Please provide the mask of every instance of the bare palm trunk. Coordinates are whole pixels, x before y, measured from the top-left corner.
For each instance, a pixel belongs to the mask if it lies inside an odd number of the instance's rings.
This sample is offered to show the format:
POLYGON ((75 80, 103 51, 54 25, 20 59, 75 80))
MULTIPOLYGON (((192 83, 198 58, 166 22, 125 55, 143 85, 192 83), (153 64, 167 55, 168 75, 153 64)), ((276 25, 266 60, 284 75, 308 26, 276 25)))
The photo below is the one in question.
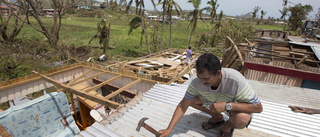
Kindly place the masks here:
POLYGON ((163 31, 164 21, 165 9, 166 1, 168 0, 164 0, 163 6, 164 4, 163 9, 162 23, 161 34, 160 47, 160 52, 162 50, 162 46, 163 36, 163 31))
POLYGON ((172 31, 172 26, 171 25, 172 21, 171 23, 172 17, 171 13, 172 11, 172 7, 171 10, 169 14, 171 15, 169 15, 170 17, 169 21, 170 20, 169 24, 170 22, 170 48, 172 48, 172 35, 171 37, 172 31))
POLYGON ((189 43, 188 48, 190 46, 191 42, 192 35, 195 29, 195 28, 194 26, 191 32, 189 40, 189 43))
POLYGON ((148 40, 146 27, 144 23, 143 17, 142 4, 142 0, 140 0, 140 13, 142 24, 143 29, 144 31, 146 43, 147 48, 149 55, 151 53, 148 45, 148 40))

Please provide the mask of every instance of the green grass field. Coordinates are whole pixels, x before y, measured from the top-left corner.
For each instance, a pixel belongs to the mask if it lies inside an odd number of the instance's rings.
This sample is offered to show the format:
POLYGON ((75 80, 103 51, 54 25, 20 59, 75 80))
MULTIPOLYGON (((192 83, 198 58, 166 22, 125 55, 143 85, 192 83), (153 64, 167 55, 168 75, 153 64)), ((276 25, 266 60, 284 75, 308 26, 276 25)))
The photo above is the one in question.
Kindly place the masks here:
MULTIPOLYGON (((87 44, 91 38, 97 31, 96 29, 97 25, 101 20, 101 18, 87 17, 77 17, 73 15, 65 15, 62 20, 62 26, 60 32, 60 37, 59 44, 67 45, 70 47, 78 47, 87 45, 94 46, 100 46, 97 39, 93 40, 91 44, 87 44)), ((112 56, 117 54, 121 54, 127 51, 132 51, 136 50, 147 53, 147 50, 144 37, 142 46, 140 46, 141 27, 137 28, 131 35, 128 35, 129 28, 128 24, 129 20, 135 15, 128 15, 124 16, 118 15, 108 15, 106 12, 106 17, 111 24, 110 45, 116 48, 108 51, 108 55, 112 56)), ((184 49, 187 48, 191 31, 191 29, 187 29, 189 22, 187 21, 174 21, 175 24, 172 25, 172 48, 180 48, 184 49)), ((34 42, 41 42, 46 37, 41 33, 36 31, 28 25, 25 25, 20 33, 17 38, 23 41, 34 42)), ((160 41, 161 34, 161 23, 152 21, 147 23, 150 52, 154 51, 154 47, 152 39, 152 35, 154 35, 154 29, 158 28, 157 36, 160 41)), ((209 33, 211 31, 211 27, 210 22, 205 22, 199 21, 197 29, 193 36, 191 45, 194 46, 196 41, 199 41, 201 34, 209 33)), ((169 37, 170 33, 168 24, 165 24, 163 34, 163 48, 161 49, 166 49, 170 48, 169 41, 169 37)), ((258 29, 271 29, 280 30, 283 28, 278 26, 264 25, 254 26, 258 29)), ((50 26, 53 18, 41 17, 42 21, 47 25, 45 26, 50 26)), ((103 52, 99 50, 94 52, 97 56, 103 52)))

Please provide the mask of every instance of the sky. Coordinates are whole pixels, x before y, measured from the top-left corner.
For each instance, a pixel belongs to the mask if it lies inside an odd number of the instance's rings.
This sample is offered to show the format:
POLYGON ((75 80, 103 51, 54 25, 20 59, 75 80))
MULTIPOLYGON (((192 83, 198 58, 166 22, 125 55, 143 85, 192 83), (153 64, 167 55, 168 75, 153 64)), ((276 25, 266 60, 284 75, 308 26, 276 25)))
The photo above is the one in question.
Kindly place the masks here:
MULTIPOLYGON (((280 18, 281 14, 280 14, 279 10, 282 9, 283 0, 218 0, 219 7, 218 7, 217 11, 219 14, 222 9, 225 15, 229 15, 234 16, 239 15, 243 15, 249 12, 252 12, 255 6, 260 6, 261 8, 258 14, 259 18, 261 16, 260 11, 263 10, 267 12, 267 14, 263 17, 265 18, 272 17, 276 18, 280 18)), ((315 15, 318 11, 320 7, 320 0, 289 0, 288 6, 294 6, 294 4, 296 4, 300 3, 303 5, 309 4, 313 7, 313 11, 309 13, 308 18, 310 19, 314 19, 315 15)), ((194 8, 192 4, 187 2, 189 0, 175 0, 181 7, 182 9, 187 10, 193 10, 194 8)), ((145 0, 145 5, 146 9, 150 10, 154 10, 150 0, 145 0)), ((202 0, 201 3, 200 8, 203 8, 209 6, 207 3, 208 0, 202 0)), ((161 10, 161 6, 157 6, 157 10, 161 10)), ((158 0, 153 1, 158 2, 158 0)))

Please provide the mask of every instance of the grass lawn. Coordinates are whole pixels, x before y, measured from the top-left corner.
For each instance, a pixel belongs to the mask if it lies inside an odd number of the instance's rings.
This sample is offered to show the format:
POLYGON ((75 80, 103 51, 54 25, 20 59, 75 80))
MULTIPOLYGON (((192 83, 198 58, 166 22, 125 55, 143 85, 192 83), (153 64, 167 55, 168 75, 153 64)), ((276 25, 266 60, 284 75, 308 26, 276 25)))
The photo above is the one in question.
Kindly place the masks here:
MULTIPOLYGON (((130 52, 138 51, 147 53, 147 50, 144 37, 143 35, 142 45, 140 46, 141 31, 142 27, 139 27, 132 32, 131 35, 128 35, 129 28, 128 23, 132 17, 136 15, 120 15, 109 15, 106 13, 107 20, 111 23, 110 40, 109 46, 115 46, 115 49, 109 50, 107 51, 109 56, 113 56, 119 54, 130 56, 130 52)), ((62 26, 60 30, 60 35, 59 44, 67 45, 70 47, 77 47, 89 45, 90 46, 100 46, 97 39, 92 41, 91 44, 88 43, 93 35, 95 35, 97 31, 96 27, 101 20, 101 18, 87 17, 78 17, 74 15, 65 15, 62 20, 62 26)), ((188 45, 191 29, 187 29, 190 21, 174 21, 174 24, 172 24, 172 48, 179 48, 186 49, 188 45)), ((28 41, 45 42, 42 40, 46 37, 42 33, 35 31, 30 25, 25 25, 20 33, 17 38, 24 41, 28 41)), ((153 37, 156 36, 160 41, 161 35, 161 25, 159 22, 151 21, 147 23, 147 33, 150 51, 153 52, 154 50, 153 37), (156 29, 156 35, 154 34, 156 29)), ((211 26, 209 21, 205 22, 199 21, 198 24, 197 29, 192 38, 191 45, 194 46, 196 42, 200 40, 200 35, 208 33, 211 31, 211 26)), ((170 37, 169 25, 165 23, 163 33, 163 45, 162 50, 170 48, 170 37)), ((255 28, 262 29, 271 29, 282 30, 282 27, 278 26, 264 25, 259 25, 255 28)), ((50 26, 53 18, 41 17, 42 21, 44 22, 46 26, 50 26)), ((94 57, 100 56, 102 54, 102 50, 94 50, 94 57)), ((159 47, 155 52, 158 52, 159 47)))

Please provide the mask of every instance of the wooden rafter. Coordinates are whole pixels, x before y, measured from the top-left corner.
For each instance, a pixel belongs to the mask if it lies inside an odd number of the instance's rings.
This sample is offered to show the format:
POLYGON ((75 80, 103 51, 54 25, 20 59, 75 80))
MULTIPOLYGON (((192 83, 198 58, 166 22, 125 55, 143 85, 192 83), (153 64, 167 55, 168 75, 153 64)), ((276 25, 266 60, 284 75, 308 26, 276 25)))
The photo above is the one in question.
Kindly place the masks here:
MULTIPOLYGON (((97 68, 93 68, 93 69, 107 73, 114 74, 115 75, 119 75, 119 73, 108 71, 101 69, 97 68)), ((156 81, 148 79, 142 79, 140 80, 153 83, 157 83, 159 81, 156 81)), ((130 78, 137 79, 137 77, 124 74, 121 74, 124 76, 130 78)), ((82 67, 90 68, 91 67, 85 66, 82 67)), ((166 83, 160 82, 158 83, 162 83, 164 84, 166 83)))
MULTIPOLYGON (((120 92, 120 94, 125 96, 129 98, 133 98, 137 95, 129 91, 125 90, 122 92, 120 92)), ((108 84, 103 85, 102 87, 109 90, 114 91, 118 90, 120 88, 118 87, 117 87, 108 83, 108 84)), ((92 80, 93 83, 98 84, 102 83, 104 81, 94 78, 92 80)))
POLYGON ((193 69, 193 68, 195 64, 193 64, 187 67, 185 67, 185 69, 177 76, 166 83, 166 84, 170 84, 170 83, 175 81, 182 77, 184 74, 188 72, 192 69, 193 69))
MULTIPOLYGON (((268 55, 277 57, 282 58, 288 59, 291 60, 298 60, 299 61, 303 59, 301 58, 294 58, 280 55, 276 55, 268 53, 263 52, 253 51, 247 50, 245 49, 244 51, 256 53, 268 55)), ((316 63, 320 63, 320 61, 305 60, 305 62, 316 63)))
POLYGON ((85 92, 83 92, 72 87, 66 85, 47 76, 41 74, 35 71, 32 72, 40 76, 45 80, 57 86, 58 87, 63 88, 63 89, 71 92, 78 95, 91 100, 110 107, 112 108, 116 108, 122 104, 116 103, 118 102, 111 101, 105 98, 97 96, 95 96, 85 92))
POLYGON ((78 77, 69 82, 68 84, 71 84, 75 82, 86 75, 93 70, 92 68, 90 69, 78 77))
POLYGON ((105 72, 101 72, 97 74, 89 77, 86 77, 86 78, 76 82, 74 82, 68 86, 72 86, 80 83, 88 80, 92 78, 97 77, 101 75, 107 73, 105 72))
POLYGON ((108 95, 103 98, 105 99, 109 99, 123 91, 132 86, 140 82, 142 80, 140 78, 136 80, 125 86, 121 88, 116 91, 115 91, 108 95))
POLYGON ((122 77, 122 75, 118 75, 118 76, 112 78, 107 80, 108 81, 105 81, 101 83, 90 88, 84 90, 84 92, 86 92, 92 90, 96 90, 98 88, 102 87, 102 86, 111 82, 117 79, 122 77))
MULTIPOLYGON (((87 74, 93 70, 94 69, 90 69, 84 73, 80 76, 70 81, 67 85, 68 86, 69 86, 73 83, 74 83, 78 80, 83 77, 87 74)), ((56 91, 59 92, 63 90, 62 88, 61 88, 56 91)))

